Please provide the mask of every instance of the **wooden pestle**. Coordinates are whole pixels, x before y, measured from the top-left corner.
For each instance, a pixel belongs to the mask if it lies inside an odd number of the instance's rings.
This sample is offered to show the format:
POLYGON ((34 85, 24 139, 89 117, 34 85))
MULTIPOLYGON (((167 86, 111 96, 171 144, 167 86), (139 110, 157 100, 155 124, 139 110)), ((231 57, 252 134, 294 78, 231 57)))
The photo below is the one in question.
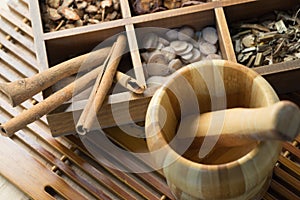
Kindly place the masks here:
POLYGON ((257 108, 235 108, 194 115, 190 115, 182 119, 180 126, 183 126, 178 130, 182 130, 177 133, 179 139, 186 139, 195 136, 195 139, 210 139, 206 137, 214 137, 218 144, 225 146, 234 146, 247 144, 251 141, 256 140, 260 141, 271 140, 288 140, 290 141, 298 135, 300 131, 300 112, 298 106, 289 101, 281 101, 279 102, 267 107, 257 108))

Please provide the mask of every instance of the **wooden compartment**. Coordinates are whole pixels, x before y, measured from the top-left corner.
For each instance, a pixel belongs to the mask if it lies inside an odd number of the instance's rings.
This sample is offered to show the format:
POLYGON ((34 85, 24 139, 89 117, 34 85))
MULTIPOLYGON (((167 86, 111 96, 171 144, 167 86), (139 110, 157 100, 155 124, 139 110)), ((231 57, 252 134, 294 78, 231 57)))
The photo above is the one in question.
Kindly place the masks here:
MULTIPOLYGON (((240 4, 232 5, 224 7, 224 12, 230 29, 230 24, 237 22, 250 20, 251 19, 263 17, 267 14, 271 13, 275 10, 281 11, 286 10, 294 9, 300 5, 298 1, 293 0, 289 0, 285 1, 276 0, 269 3, 266 3, 269 1, 260 1, 250 2, 246 4, 240 4), (243 9, 246 7, 248 9, 243 9)), ((279 94, 284 93, 292 92, 299 89, 297 82, 297 78, 300 74, 299 75, 300 59, 296 60, 285 62, 253 68, 253 69, 265 77, 279 94)))
MULTIPOLYGON (((36 43, 38 60, 41 71, 77 55, 88 52, 95 47, 98 43, 115 34, 125 31, 127 32, 128 42, 132 63, 136 78, 141 84, 145 84, 145 78, 142 67, 135 29, 143 27, 152 27, 173 28, 188 24, 198 30, 209 25, 213 25, 217 28, 219 36, 219 45, 223 58, 229 60, 236 62, 236 59, 229 32, 228 23, 261 15, 276 9, 286 9, 297 6, 299 4, 297 0, 276 1, 266 0, 262 1, 254 0, 225 0, 211 1, 203 4, 137 16, 133 16, 130 11, 129 1, 121 0, 121 7, 123 19, 120 19, 108 22, 60 31, 48 33, 43 32, 39 5, 38 1, 30 1, 30 11, 32 15, 32 22, 36 43)), ((143 95, 135 95, 129 92, 123 92, 108 96, 107 100, 105 104, 98 114, 99 119, 103 128, 115 126, 115 122, 112 117, 111 108, 113 104, 118 111, 118 115, 121 116, 118 124, 125 124, 144 121, 146 110, 149 102, 155 90, 148 89, 143 95), (127 115, 123 115, 129 105, 130 120, 127 115)), ((278 93, 285 93, 295 91, 300 89, 299 84, 296 84, 297 78, 300 74, 300 61, 295 61, 272 65, 254 68, 254 70, 263 75, 270 83, 278 93)), ((47 119, 53 136, 57 136, 68 133, 73 133, 75 129, 73 115, 81 112, 85 105, 86 100, 70 103, 66 103, 47 115, 47 119)), ((44 91, 45 96, 50 92, 44 91)))

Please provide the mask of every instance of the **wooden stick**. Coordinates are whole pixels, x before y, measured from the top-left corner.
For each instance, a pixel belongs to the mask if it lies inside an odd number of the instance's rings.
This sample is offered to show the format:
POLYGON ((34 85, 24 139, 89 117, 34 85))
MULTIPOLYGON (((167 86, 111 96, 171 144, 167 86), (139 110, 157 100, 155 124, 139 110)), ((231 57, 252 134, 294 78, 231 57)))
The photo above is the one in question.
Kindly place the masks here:
POLYGON ((75 88, 78 93, 81 92, 89 86, 97 76, 101 70, 102 70, 103 66, 101 66, 79 78, 62 89, 56 92, 44 100, 27 110, 25 110, 17 116, 11 119, 5 123, 0 126, 0 131, 1 135, 7 136, 11 136, 17 131, 23 128, 28 124, 33 122, 41 117, 55 109, 66 101, 72 98, 73 92, 75 88))
POLYGON ((115 75, 120 61, 126 47, 126 37, 123 35, 119 35, 115 44, 115 48, 113 50, 106 69, 105 69, 99 85, 94 85, 97 89, 94 98, 90 101, 92 102, 91 104, 87 104, 83 112, 87 112, 91 114, 89 115, 85 115, 87 116, 79 121, 79 122, 83 124, 77 124, 76 129, 77 130, 79 134, 86 134, 89 130, 90 132, 94 119, 95 121, 96 115, 96 114, 100 109, 109 90, 113 82, 113 79, 115 75))
POLYGON ((88 117, 88 114, 90 114, 93 101, 94 101, 97 90, 102 78, 105 68, 106 68, 113 51, 116 43, 114 43, 105 61, 104 62, 102 69, 98 75, 93 88, 91 92, 86 105, 81 114, 76 126, 76 130, 78 134, 83 135, 85 134, 85 129, 84 131, 83 126, 87 117, 88 117))
POLYGON ((110 51, 110 47, 107 47, 76 57, 61 63, 31 77, 22 79, 9 83, 0 83, 0 89, 8 98, 12 106, 16 106, 38 93, 47 88, 51 86, 60 80, 73 74, 77 73, 80 68, 81 71, 85 70, 89 70, 98 66, 101 65, 107 56, 108 52, 110 51))
POLYGON ((212 137, 219 137, 218 144, 225 146, 233 146, 244 145, 254 140, 293 140, 300 132, 300 112, 298 106, 291 102, 287 101, 281 101, 271 106, 262 108, 253 108, 249 109, 243 108, 236 108, 220 111, 205 113, 198 115, 191 115, 184 118, 180 124, 182 132, 177 133, 179 139, 187 139, 191 137, 202 140, 212 137))

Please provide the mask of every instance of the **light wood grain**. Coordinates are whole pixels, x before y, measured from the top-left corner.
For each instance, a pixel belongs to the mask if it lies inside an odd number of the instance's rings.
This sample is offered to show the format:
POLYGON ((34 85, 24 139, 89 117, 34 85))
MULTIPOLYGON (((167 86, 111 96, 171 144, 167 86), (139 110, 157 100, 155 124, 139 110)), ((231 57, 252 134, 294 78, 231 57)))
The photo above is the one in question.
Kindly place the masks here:
POLYGON ((142 66, 141 58, 139 52, 139 48, 137 42, 136 36, 133 24, 131 24, 125 26, 128 40, 128 43, 132 60, 133 65, 135 74, 137 80, 140 85, 146 87, 145 75, 144 74, 142 66))
POLYGON ((0 25, 2 30, 3 31, 7 34, 8 34, 17 41, 21 44, 26 48, 28 49, 33 53, 35 53, 35 49, 33 43, 33 38, 24 37, 22 34, 17 32, 12 29, 14 28, 10 26, 1 19, 0 21, 0 25))
POLYGON ((261 108, 253 108, 249 109, 245 108, 235 108, 211 112, 205 113, 198 115, 196 114, 187 116, 182 119, 180 123, 184 132, 177 132, 180 138, 185 139, 195 137, 195 140, 205 140, 203 139, 211 140, 215 137, 219 137, 217 144, 223 146, 235 146, 246 145, 252 141, 265 141, 272 140, 293 141, 300 132, 300 111, 297 105, 288 101, 281 101, 270 106, 261 108), (223 127, 220 129, 215 127, 223 127))
MULTIPOLYGON (((33 32, 31 28, 28 24, 24 24, 22 20, 22 19, 19 18, 15 15, 8 11, 2 7, 0 7, 1 14, 0 14, 2 18, 3 18, 13 24, 19 28, 25 33, 29 35, 31 37, 33 37, 33 32)), ((12 34, 14 33, 13 31, 12 34)))
MULTIPOLYGON (((184 129, 179 120, 190 114, 199 114, 208 110, 220 107, 225 98, 227 107, 246 107, 254 108, 268 106, 272 105, 278 101, 277 95, 268 83, 253 71, 245 67, 229 61, 215 61, 196 62, 179 71, 178 75, 164 85, 152 98, 147 111, 146 120, 146 129, 147 143, 148 147, 153 154, 153 158, 158 168, 162 168, 171 189, 178 199, 249 199, 260 196, 266 191, 272 170, 279 155, 281 148, 281 143, 276 141, 267 141, 245 145, 238 147, 223 149, 220 145, 216 145, 218 137, 212 141, 204 140, 200 149, 192 140, 179 143, 175 140, 181 137, 177 135, 177 130, 184 129), (206 81, 207 89, 198 90, 206 81), (198 157, 198 161, 190 159, 195 156, 198 157), (226 90, 226 94, 221 91, 226 90), (219 105, 214 108, 215 104, 219 105), (224 85, 220 84, 222 81, 224 85), (180 104, 180 111, 178 108, 180 104), (224 177, 231 177, 230 179, 224 177)), ((222 126, 218 126, 214 123, 212 128, 222 130, 222 126)))
POLYGON ((34 34, 35 42, 35 48, 37 60, 40 72, 41 71, 43 71, 49 68, 49 66, 47 58, 47 52, 45 42, 43 38, 43 26, 41 20, 41 15, 39 7, 39 2, 37 1, 30 1, 29 8, 30 15, 31 19, 31 24, 34 31, 33 36, 34 34))
MULTIPOLYGON (((21 47, 11 43, 14 41, 10 41, 2 34, 0 34, 0 36, 1 44, 5 46, 5 48, 9 49, 10 51, 15 52, 15 53, 18 57, 24 61, 32 67, 35 68, 37 66, 37 62, 33 54, 29 53, 28 52, 23 50, 24 48, 21 47)), ((1 25, 1 21, 0 19, 0 25, 2 29, 4 27, 2 26, 1 25)), ((31 43, 32 44, 33 44, 32 40, 31 43)), ((24 43, 23 44, 24 46, 24 43)))
MULTIPOLYGON (((1 172, 6 176, 11 177, 15 177, 9 180, 14 181, 14 184, 18 185, 23 188, 28 195, 33 196, 39 199, 54 199, 49 194, 45 192, 44 188, 46 187, 45 183, 49 182, 52 183, 56 182, 52 187, 59 190, 60 187, 67 187, 66 183, 55 175, 42 166, 42 165, 35 160, 27 153, 26 153, 19 147, 14 144, 14 142, 7 138, 2 137, 0 138, 2 146, 1 153, 2 161, 9 153, 10 161, 1 162, 0 167, 1 172), (27 175, 23 173, 23 169, 27 171, 33 170, 37 172, 35 178, 31 173, 31 184, 28 185, 28 179, 25 178, 21 179, 18 177, 23 177, 27 175), (32 193, 31 187, 37 188, 41 188, 38 190, 36 190, 36 193, 32 193), (47 174, 47 176, 40 176, 40 174, 47 174), (30 165, 24 164, 28 162, 31 163, 30 165), (19 169, 22 168, 22 170, 19 169), (47 179, 44 178, 47 177, 47 179)), ((67 190, 60 195, 65 196, 69 196, 72 198, 80 198, 85 199, 80 193, 73 191, 71 192, 67 190)))
MULTIPOLYGON (((117 173, 109 173, 101 171, 103 169, 101 165, 97 165, 93 157, 89 154, 84 150, 80 153, 72 147, 78 147, 80 141, 76 140, 72 141, 66 141, 64 137, 53 139, 45 123, 45 117, 41 123, 40 119, 36 122, 29 125, 30 132, 36 136, 34 137, 28 137, 28 142, 22 143, 18 137, 14 137, 13 139, 16 145, 22 146, 22 151, 29 151, 29 148, 26 148, 26 144, 37 141, 43 141, 49 145, 44 148, 49 149, 50 152, 55 151, 53 155, 57 156, 57 151, 61 154, 66 154, 68 158, 72 160, 72 165, 70 166, 73 170, 74 165, 85 170, 80 172, 76 169, 74 169, 76 176, 84 177, 83 178, 88 181, 84 181, 79 184, 74 183, 70 177, 65 175, 62 177, 56 176, 60 179, 64 179, 68 184, 64 187, 60 187, 59 190, 69 190, 71 194, 73 191, 78 192, 90 199, 97 199, 88 191, 83 189, 85 184, 88 184, 92 180, 97 180, 94 187, 103 188, 104 194, 109 194, 112 199, 121 198, 113 192, 110 193, 106 187, 98 184, 102 182, 103 177, 107 176, 115 181, 118 176, 116 185, 121 185, 122 190, 125 190, 130 193, 134 193, 136 196, 132 195, 137 199, 158 199, 166 197, 172 199, 172 195, 165 184, 163 177, 157 177, 157 172, 131 175, 121 173, 117 175, 117 173), (137 181, 140 187, 130 183, 126 175, 137 181), (146 191, 140 190, 142 185, 146 191), (148 195, 150 190, 153 195, 148 195), (164 196, 163 194, 169 194, 164 196)), ((78 35, 79 32, 84 31, 87 35, 84 34, 79 37, 74 37, 72 41, 77 41, 82 36, 88 38, 95 38, 104 32, 93 31, 98 29, 104 30, 109 26, 104 25, 104 29, 100 26, 94 26, 87 28, 70 30, 69 32, 59 33, 49 35, 45 34, 43 36, 48 38, 46 42, 56 42, 62 44, 60 48, 68 45, 68 43, 64 43, 59 39, 58 35, 66 36, 67 41, 73 33, 78 35), (92 32, 96 32, 96 34, 92 34, 92 32), (55 40, 57 36, 58 40, 55 40)), ((292 87, 296 90, 298 85, 297 78, 300 74, 293 70, 285 76, 284 80, 277 77, 282 77, 279 69, 278 74, 272 75, 272 68, 268 68, 266 74, 271 73, 270 81, 274 82, 275 90, 277 85, 281 86, 280 92, 283 93, 292 87), (289 81, 294 78, 293 84, 289 84, 289 81)), ((24 77, 19 71, 25 71, 28 66, 24 63, 19 62, 20 66, 10 66, 2 60, 0 60, 1 70, 0 79, 4 81, 11 81, 24 77)), ((6 116, 12 113, 16 115, 24 109, 28 109, 32 106, 31 102, 26 102, 21 105, 23 106, 12 109, 9 104, 2 102, 0 103, 1 123, 9 118, 3 120, 2 116, 6 116)), ((19 189, 26 192, 31 190, 31 199, 38 199, 35 190, 40 189, 38 188, 19 185, 22 182, 15 182, 19 189)), ((281 197, 280 190, 276 190, 276 188, 271 186, 268 193, 263 199, 277 199, 281 197)), ((20 167, 19 169, 21 172, 23 178, 30 181, 32 178, 31 174, 35 174, 34 171, 29 170, 24 173, 24 168, 20 167)), ((249 1, 225 1, 221 0, 217 5, 220 6, 221 4, 225 6, 242 3, 251 2, 249 1)), ((283 178, 278 181, 282 186, 286 187, 295 194, 299 194, 299 187, 293 188, 288 184, 282 182, 283 178)), ((132 151, 136 149, 134 147, 145 147, 135 144, 139 141, 134 140, 126 143, 126 136, 123 140, 123 144, 130 146, 132 151)), ((39 161, 38 157, 44 156, 43 152, 38 150, 44 145, 40 145, 37 149, 33 144, 35 150, 31 152, 31 156, 36 157, 39 161)), ((140 120, 144 118, 148 102, 140 102, 143 107, 141 107, 141 113, 140 120)), ((8 199, 15 199, 13 193, 5 193, 1 192, 0 194, 1 198, 8 199)), ((284 165, 280 164, 281 169, 290 174, 295 175, 295 173, 288 168, 293 165, 284 165)), ((124 25, 128 23, 132 25, 132 21, 126 19, 110 24, 110 25, 114 26, 118 24, 124 25)), ((22 21, 17 18, 13 20, 14 15, 10 14, 9 18, 17 26, 18 23, 21 27, 23 25, 22 21)), ((133 95, 127 94, 124 96, 120 95, 117 102, 124 98, 131 99, 127 97, 133 95)), ((286 1, 282 1, 276 0, 275 3, 278 8, 278 1, 281 5, 286 4, 286 1)), ((21 131, 18 134, 28 135, 28 130, 24 128, 25 132, 21 131)), ((240 14, 246 10, 241 8, 239 12, 232 12, 232 16, 236 13, 240 14)), ((172 14, 176 13, 179 10, 174 10, 172 13, 168 12, 170 18, 172 18, 172 14)), ((135 164, 138 163, 136 158, 132 158, 131 162, 135 164)), ((48 170, 53 166, 42 163, 48 170)), ((292 64, 285 67, 294 67, 299 66, 298 64, 292 64)), ((35 162, 27 162, 28 166, 35 165, 35 162)), ((6 13, 1 11, 0 15, 7 17, 6 13)), ((144 16, 137 19, 137 21, 145 20, 144 16)), ((256 9, 252 8, 254 12, 261 12, 256 10, 257 6, 252 6, 256 9)), ((8 180, 13 179, 13 175, 11 178, 9 173, 7 176, 8 180)), ((68 111, 72 110, 66 106, 60 109, 60 111, 66 107, 68 111)), ((116 129, 112 129, 113 134, 117 134, 116 129)), ((5 159, 10 159, 8 156, 1 160, 5 163, 5 159)), ((188 9, 192 9, 189 7, 185 9, 185 13, 188 13, 188 9)), ((269 4, 267 5, 273 9, 273 4, 269 4)), ((282 160, 287 160, 290 158, 283 157, 282 160)), ((8 188, 13 187, 9 184, 6 184, 8 188)), ((260 1, 264 4, 269 1, 260 1)), ((155 18, 157 19, 160 17, 156 14, 155 18)), ((146 17, 150 20, 152 15, 146 17)), ((204 19, 207 21, 214 21, 209 19, 204 19)), ((49 173, 43 173, 46 177, 49 173)), ((58 116, 59 115, 64 113, 58 112, 58 116)), ((151 97, 147 97, 148 101, 149 101, 151 97)), ((78 107, 82 110, 82 105, 78 107)), ((64 166, 64 170, 69 167, 64 166)), ((64 119, 62 115, 60 120, 64 119)), ((66 198, 70 198, 74 196, 69 196, 66 198)), ((30 26, 26 25, 25 29, 30 26)), ((16 56, 14 59, 19 60, 16 56)), ((72 114, 70 114, 70 118, 72 118, 72 114)), ((52 172, 48 175, 52 176, 52 172)), ((160 15, 164 15, 162 12, 160 15)), ((175 19, 181 19, 179 17, 175 19)), ((108 36, 110 35, 108 34, 104 38, 108 36)), ((144 96, 140 97, 144 99, 144 96)), ((60 157, 56 158, 60 160, 60 157)), ((38 66, 43 67, 44 65, 38 66)), ((115 100, 111 102, 116 102, 115 100)), ((242 8, 246 5, 246 3, 242 8)), ((138 110, 137 106, 136 110, 138 110)), ((137 165, 141 167, 143 166, 137 165)))
POLYGON ((232 43, 231 38, 228 27, 226 19, 223 8, 215 8, 214 11, 215 11, 216 19, 216 24, 218 32, 218 34, 220 42, 220 49, 222 53, 223 58, 228 60, 230 61, 237 62, 234 50, 232 43))
POLYGON ((31 16, 30 15, 29 11, 27 7, 22 5, 23 4, 22 2, 18 2, 14 0, 8 0, 7 3, 10 9, 14 10, 16 12, 22 16, 23 16, 28 19, 30 19, 31 16))
POLYGON ((122 17, 122 18, 127 19, 125 18, 129 18, 131 17, 131 13, 129 3, 129 1, 125 0, 120 0, 121 9, 122 17))
MULTIPOLYGON (((121 2, 123 15, 123 19, 116 20, 99 24, 60 31, 48 33, 43 33, 39 13, 35 15, 35 11, 39 11, 38 5, 34 2, 31 11, 35 17, 32 19, 34 27, 37 27, 37 40, 42 43, 37 44, 38 48, 43 48, 43 44, 47 46, 47 54, 45 54, 45 49, 41 49, 37 52, 43 55, 37 57, 41 57, 46 67, 50 67, 60 62, 67 60, 69 55, 74 55, 89 51, 92 47, 110 36, 125 30, 127 34, 133 66, 137 80, 141 85, 145 84, 145 77, 141 65, 141 61, 137 45, 135 32, 136 28, 145 27, 158 27, 173 28, 188 24, 198 30, 206 26, 216 25, 218 29, 220 37, 219 45, 224 58, 234 61, 236 60, 229 33, 228 26, 230 22, 238 19, 248 17, 245 13, 249 13, 263 14, 269 12, 273 9, 282 7, 287 8, 295 4, 295 0, 290 0, 286 3, 278 0, 271 6, 262 6, 269 3, 260 1, 248 0, 225 0, 223 1, 214 1, 199 5, 138 16, 132 16, 129 9, 128 1, 121 2), (241 12, 245 7, 249 8, 245 12, 241 12), (64 52, 56 51, 63 48, 64 52), (255 8, 259 5, 259 9, 255 8)), ((296 83, 297 75, 291 72, 292 76, 286 76, 270 66, 270 70, 264 74, 277 92, 282 92, 285 90, 293 91, 300 89, 296 83), (282 81, 277 77, 283 75, 285 79, 290 78, 290 80, 282 81), (269 74, 275 73, 274 76, 269 74), (293 84, 285 84, 291 82, 293 84)), ((57 125, 54 129, 61 133, 74 130, 74 126, 70 117, 69 113, 56 113, 54 112, 49 115, 55 114, 65 119, 68 125, 64 124, 60 121, 54 121, 61 118, 49 117, 49 123, 57 125), (57 127, 65 128, 70 126, 71 128, 58 130, 57 127)), ((69 106, 65 105, 60 109, 55 111, 64 110, 69 106)), ((45 93, 51 93, 51 91, 45 91, 45 93)), ((136 113, 132 112, 133 116, 136 113)))

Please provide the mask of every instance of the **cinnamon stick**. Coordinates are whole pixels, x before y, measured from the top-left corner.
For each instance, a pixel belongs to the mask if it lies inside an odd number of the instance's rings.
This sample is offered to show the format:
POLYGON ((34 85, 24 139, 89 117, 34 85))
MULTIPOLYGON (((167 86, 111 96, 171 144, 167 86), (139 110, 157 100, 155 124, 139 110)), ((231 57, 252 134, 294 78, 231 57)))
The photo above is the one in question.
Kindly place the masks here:
POLYGON ((86 105, 81 114, 76 126, 76 130, 78 134, 83 135, 85 134, 85 129, 84 131, 83 126, 84 124, 86 119, 91 112, 91 109, 93 101, 94 101, 97 90, 103 75, 104 69, 106 68, 113 51, 116 43, 114 43, 105 61, 104 60, 103 68, 98 75, 93 88, 91 92, 86 105))
POLYGON ((87 104, 83 112, 84 116, 79 118, 81 118, 77 124, 76 129, 78 133, 83 135, 90 131, 94 120, 96 119, 96 114, 100 109, 109 90, 113 82, 114 77, 116 73, 119 63, 126 47, 126 37, 123 35, 119 35, 116 42, 115 43, 115 49, 114 47, 110 58, 106 68, 104 71, 103 76, 101 76, 101 79, 99 85, 95 84, 94 88, 95 87, 97 88, 96 92, 94 96, 90 96, 92 97, 91 104, 87 104), (84 114, 89 112, 89 115, 84 114))
POLYGON ((137 94, 142 94, 144 92, 145 88, 145 87, 140 85, 137 81, 137 80, 128 75, 118 71, 117 72, 115 76, 115 79, 116 83, 120 84, 122 86, 130 91, 131 91, 137 94))
POLYGON ((35 105, 29 109, 24 111, 15 117, 4 123, 0 125, 0 131, 1 135, 10 137, 17 131, 23 128, 30 123, 31 123, 38 119, 44 115, 52 111, 65 102, 71 99, 76 86, 76 91, 81 92, 92 84, 93 81, 97 76, 103 68, 102 64, 100 67, 98 67, 90 72, 79 78, 62 89, 54 93, 39 103, 35 105))
POLYGON ((38 93, 47 88, 51 86, 60 80, 73 74, 77 73, 79 69, 84 70, 89 70, 98 66, 103 63, 108 54, 110 50, 110 47, 106 47, 86 54, 84 54, 66 61, 52 67, 29 78, 22 79, 9 83, 0 83, 0 89, 8 98, 12 106, 16 106, 38 93))

